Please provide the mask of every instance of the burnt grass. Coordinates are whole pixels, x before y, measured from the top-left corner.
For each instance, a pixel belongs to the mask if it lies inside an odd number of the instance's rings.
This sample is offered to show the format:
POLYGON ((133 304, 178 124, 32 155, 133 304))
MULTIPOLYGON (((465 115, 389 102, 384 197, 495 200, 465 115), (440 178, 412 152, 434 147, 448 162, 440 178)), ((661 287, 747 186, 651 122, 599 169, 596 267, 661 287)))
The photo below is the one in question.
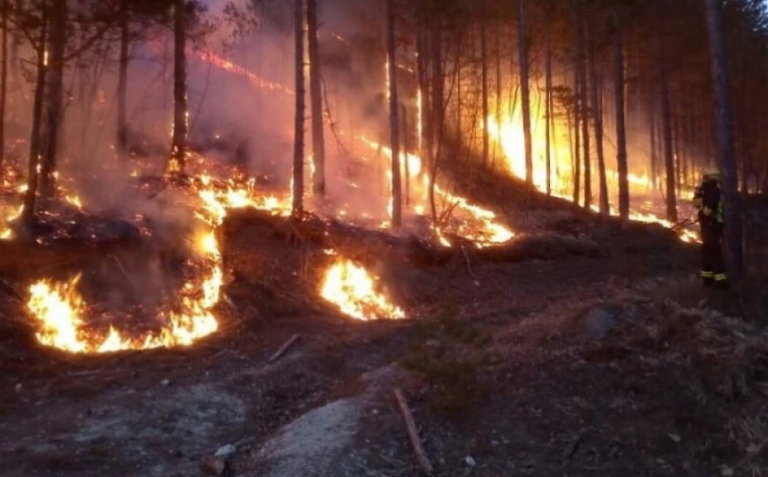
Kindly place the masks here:
MULTIPOLYGON (((432 265, 407 263, 396 242, 366 250, 365 238, 338 245, 386 277, 388 291, 408 313, 408 320, 364 323, 345 318, 317 297, 320 273, 329 260, 321 245, 301 233, 258 221, 241 223, 224 234, 228 300, 217 306, 221 332, 187 349, 75 357, 37 346, 23 302, 25 282, 9 275, 0 289, 0 476, 202 476, 198 462, 225 444, 236 444, 239 450, 222 474, 240 476, 285 475, 262 449, 291 422, 334 402, 356 402, 363 410, 352 418, 353 432, 323 459, 306 461, 300 475, 355 476, 421 476, 391 392, 393 387, 403 388, 438 476, 556 476, 757 475, 768 470, 768 340, 752 318, 726 318, 739 310, 736 294, 701 289, 695 279, 697 248, 681 244, 670 232, 655 226, 606 223, 563 202, 521 194, 518 185, 488 181, 471 195, 484 204, 496 204, 522 237, 555 237, 551 253, 488 261, 469 251, 432 265), (274 365, 266 361, 294 332, 302 335, 300 342, 274 365), (559 250, 566 236, 602 253, 581 253, 584 247, 559 250)), ((329 430, 315 439, 332 443, 340 439, 329 430)))

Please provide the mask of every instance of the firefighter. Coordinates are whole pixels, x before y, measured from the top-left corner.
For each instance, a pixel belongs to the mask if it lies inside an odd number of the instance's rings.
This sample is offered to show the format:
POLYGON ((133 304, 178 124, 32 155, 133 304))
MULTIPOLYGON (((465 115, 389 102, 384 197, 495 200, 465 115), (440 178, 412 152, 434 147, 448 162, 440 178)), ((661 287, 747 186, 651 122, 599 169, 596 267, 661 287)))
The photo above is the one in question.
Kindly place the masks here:
POLYGON ((714 170, 705 173, 701 183, 696 187, 693 202, 698 211, 698 220, 700 224, 702 244, 701 250, 702 260, 701 276, 705 286, 715 286, 721 288, 728 288, 728 282, 722 248, 724 227, 724 205, 720 183, 720 175, 718 171, 714 170))

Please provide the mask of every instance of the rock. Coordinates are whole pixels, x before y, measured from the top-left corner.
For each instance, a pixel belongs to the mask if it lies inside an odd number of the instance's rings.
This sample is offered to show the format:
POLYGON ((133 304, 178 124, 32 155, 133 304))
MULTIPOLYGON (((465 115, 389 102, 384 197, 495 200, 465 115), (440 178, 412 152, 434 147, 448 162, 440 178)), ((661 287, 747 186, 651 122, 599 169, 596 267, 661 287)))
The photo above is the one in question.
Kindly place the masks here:
POLYGON ((605 339, 608 335, 617 325, 619 321, 619 314, 616 309, 607 305, 598 305, 589 309, 581 315, 580 320, 586 335, 590 340, 601 341, 605 339))
POLYGON ((466 464, 470 467, 476 467, 477 464, 475 460, 472 456, 466 456, 465 459, 466 464))
POLYGON ((670 433, 669 435, 668 433, 669 438, 674 442, 677 443, 681 442, 681 437, 678 435, 670 433))
POLYGON ((164 386, 168 386, 170 385, 170 381, 169 379, 165 379, 160 383, 164 386))
POLYGON ((238 449, 233 445, 229 444, 219 448, 214 455, 214 457, 222 458, 227 459, 235 455, 238 449))
POLYGON ((222 459, 212 456, 206 456, 201 459, 199 464, 200 470, 208 475, 221 476, 223 475, 226 469, 226 463, 222 459))
POLYGON ((726 465, 722 465, 721 468, 721 475, 724 477, 733 477, 735 474, 734 470, 730 467, 726 465))

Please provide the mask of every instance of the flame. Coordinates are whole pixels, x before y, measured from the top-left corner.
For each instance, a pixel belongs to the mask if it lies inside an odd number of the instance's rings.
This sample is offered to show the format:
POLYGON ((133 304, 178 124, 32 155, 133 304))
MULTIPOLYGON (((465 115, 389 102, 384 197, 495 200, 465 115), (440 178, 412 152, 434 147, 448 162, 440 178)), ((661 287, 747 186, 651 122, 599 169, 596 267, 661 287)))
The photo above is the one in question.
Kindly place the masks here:
POLYGON ((222 224, 229 209, 252 208, 267 211, 279 216, 291 216, 291 204, 289 199, 281 199, 272 195, 256 195, 255 190, 255 179, 250 179, 246 181, 235 179, 228 180, 225 185, 215 185, 209 175, 203 175, 200 179, 202 186, 199 190, 198 194, 203 206, 203 213, 198 212, 197 216, 216 228, 222 224))
POLYGON ((273 91, 279 91, 288 94, 295 94, 291 89, 279 83, 267 81, 251 71, 242 66, 236 64, 229 60, 223 58, 210 51, 202 51, 197 53, 202 60, 206 61, 215 66, 231 73, 245 77, 254 88, 265 89, 273 91))
POLYGON ((403 310, 389 302, 386 297, 376 291, 376 283, 377 279, 371 276, 366 269, 347 259, 339 259, 326 273, 321 286, 321 295, 324 299, 338 307, 341 312, 355 319, 366 321, 381 319, 402 319, 406 317, 403 310))
POLYGON ((222 259, 214 233, 210 231, 199 237, 198 242, 206 277, 197 285, 193 282, 186 282, 181 291, 182 298, 180 311, 159 314, 159 321, 166 324, 158 331, 132 336, 111 326, 106 334, 98 334, 87 327, 84 318, 88 311, 87 306, 77 289, 81 274, 64 283, 54 283, 48 280, 40 280, 30 286, 27 307, 32 316, 39 322, 40 330, 36 336, 40 343, 72 353, 103 353, 130 350, 144 350, 165 347, 189 346, 196 341, 217 331, 218 323, 211 311, 220 299, 220 289, 223 284, 222 259))

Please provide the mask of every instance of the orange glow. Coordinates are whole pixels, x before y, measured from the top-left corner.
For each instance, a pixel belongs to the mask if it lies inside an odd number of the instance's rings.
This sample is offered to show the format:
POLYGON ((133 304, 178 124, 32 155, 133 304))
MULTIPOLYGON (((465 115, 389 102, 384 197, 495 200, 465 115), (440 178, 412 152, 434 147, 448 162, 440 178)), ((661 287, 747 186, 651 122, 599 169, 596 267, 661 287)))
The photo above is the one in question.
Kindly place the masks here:
POLYGON ((326 273, 320 288, 321 296, 327 301, 335 305, 342 313, 356 319, 366 321, 381 319, 402 319, 406 317, 404 311, 392 303, 383 295, 376 291, 377 278, 372 277, 366 269, 347 259, 339 259, 326 273))

